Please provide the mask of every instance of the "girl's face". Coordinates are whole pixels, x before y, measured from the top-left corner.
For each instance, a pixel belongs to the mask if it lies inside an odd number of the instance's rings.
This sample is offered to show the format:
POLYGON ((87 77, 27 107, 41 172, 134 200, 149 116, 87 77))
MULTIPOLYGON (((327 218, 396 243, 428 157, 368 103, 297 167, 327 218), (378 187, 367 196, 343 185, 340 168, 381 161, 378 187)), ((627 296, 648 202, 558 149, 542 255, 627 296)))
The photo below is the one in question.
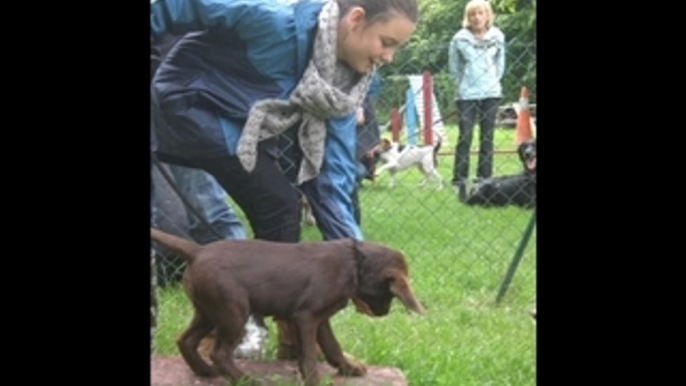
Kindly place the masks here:
POLYGON ((468 19, 470 26, 472 30, 482 32, 480 31, 485 31, 488 19, 488 15, 483 8, 477 8, 473 10, 468 14, 468 19))
POLYGON ((375 65, 391 63, 398 48, 407 42, 417 26, 402 14, 396 14, 384 21, 379 21, 368 25, 364 19, 365 14, 363 8, 355 7, 346 15, 339 25, 337 55, 338 59, 346 63, 358 73, 369 73, 375 65))

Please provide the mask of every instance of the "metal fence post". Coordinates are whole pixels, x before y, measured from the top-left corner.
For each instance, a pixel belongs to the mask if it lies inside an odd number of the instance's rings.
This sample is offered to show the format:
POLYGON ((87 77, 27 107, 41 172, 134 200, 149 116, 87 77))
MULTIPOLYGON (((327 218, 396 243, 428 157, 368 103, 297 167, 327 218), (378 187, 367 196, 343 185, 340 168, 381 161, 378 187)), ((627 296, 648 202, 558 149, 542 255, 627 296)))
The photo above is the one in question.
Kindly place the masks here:
POLYGON ((507 290, 524 252, 529 240, 536 221, 536 209, 534 208, 531 218, 525 230, 522 238, 508 269, 505 277, 500 287, 496 300, 496 304, 499 304, 507 290))

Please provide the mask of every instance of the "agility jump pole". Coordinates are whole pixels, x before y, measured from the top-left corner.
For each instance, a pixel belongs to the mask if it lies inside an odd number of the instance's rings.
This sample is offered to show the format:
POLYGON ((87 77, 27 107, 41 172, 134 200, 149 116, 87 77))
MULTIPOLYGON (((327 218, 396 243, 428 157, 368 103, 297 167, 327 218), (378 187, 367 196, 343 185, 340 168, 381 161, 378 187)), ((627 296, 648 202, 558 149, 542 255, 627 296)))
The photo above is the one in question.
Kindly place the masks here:
MULTIPOLYGON (((441 118, 439 110, 437 120, 433 120, 434 111, 433 78, 431 72, 427 70, 422 73, 421 78, 421 84, 412 85, 413 80, 410 79, 410 88, 406 91, 405 98, 405 103, 399 108, 391 109, 391 119, 384 125, 379 127, 382 132, 386 131, 391 127, 393 141, 398 141, 400 137, 400 132, 404 123, 407 129, 407 141, 409 145, 417 145, 419 141, 419 133, 423 132, 423 141, 424 145, 433 144, 433 126, 437 124, 441 124, 445 118, 441 118), (423 117, 423 127, 419 127, 418 117, 423 117), (417 105, 421 101, 421 106, 417 105)), ((419 78, 418 76, 407 76, 410 78, 419 78)))
POLYGON ((432 134, 433 130, 432 112, 433 108, 433 100, 432 96, 433 92, 433 88, 432 75, 428 70, 423 72, 423 97, 424 101, 423 105, 424 109, 424 144, 429 145, 433 144, 432 134))
POLYGON ((416 107, 414 101, 414 93, 410 87, 406 92, 405 101, 405 121, 407 129, 407 143, 410 145, 417 145, 417 118, 416 107))
POLYGON ((402 127, 402 115, 399 109, 395 108, 391 110, 391 120, 390 120, 392 132, 392 142, 398 142, 400 135, 400 131, 402 127))

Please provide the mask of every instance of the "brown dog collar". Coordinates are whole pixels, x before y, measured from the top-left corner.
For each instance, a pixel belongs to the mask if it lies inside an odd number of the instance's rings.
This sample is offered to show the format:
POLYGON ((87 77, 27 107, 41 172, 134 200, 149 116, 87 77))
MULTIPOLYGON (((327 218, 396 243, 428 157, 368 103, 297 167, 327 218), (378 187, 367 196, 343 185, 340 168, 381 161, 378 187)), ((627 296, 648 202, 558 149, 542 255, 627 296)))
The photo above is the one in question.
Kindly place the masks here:
MULTIPOLYGON (((353 242, 352 248, 354 250, 353 254, 355 261, 355 267, 356 273, 354 286, 356 292, 360 281, 362 261, 368 257, 360 250, 360 241, 352 238, 353 242)), ((357 312, 373 317, 375 315, 372 311, 368 304, 358 297, 354 295, 351 299, 355 306, 357 312)))

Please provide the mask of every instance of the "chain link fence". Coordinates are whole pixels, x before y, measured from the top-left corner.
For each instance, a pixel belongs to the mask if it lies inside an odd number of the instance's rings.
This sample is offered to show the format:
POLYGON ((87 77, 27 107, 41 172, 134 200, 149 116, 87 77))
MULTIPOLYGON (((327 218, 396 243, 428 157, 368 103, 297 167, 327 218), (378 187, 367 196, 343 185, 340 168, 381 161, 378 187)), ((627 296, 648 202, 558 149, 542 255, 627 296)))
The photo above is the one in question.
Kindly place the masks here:
MULTIPOLYGON (((397 174, 397 180, 402 189, 390 189, 384 186, 389 179, 381 175, 374 185, 368 184, 360 190, 363 215, 363 228, 366 236, 376 236, 379 228, 385 229, 380 240, 406 251, 411 256, 429 253, 437 269, 430 270, 434 276, 425 280, 436 282, 452 282, 475 291, 492 291, 494 298, 497 290, 520 291, 516 296, 524 303, 529 302, 534 308, 536 299, 535 288, 536 232, 527 237, 525 230, 532 221, 533 210, 512 207, 494 208, 469 207, 458 202, 455 192, 449 189, 428 191, 415 185, 422 177, 419 171, 413 169, 397 174), (508 268, 513 270, 509 288, 503 285, 508 268)), ((449 185, 452 176, 458 133, 458 113, 455 100, 455 86, 447 64, 449 42, 425 46, 423 54, 431 65, 418 65, 411 61, 395 61, 392 66, 395 74, 383 77, 382 94, 374 103, 382 136, 393 138, 391 118, 393 109, 400 109, 408 103, 407 90, 411 90, 410 77, 418 77, 428 71, 431 75, 438 114, 433 113, 433 137, 441 134, 444 138, 438 157, 438 171, 449 185)), ((519 36, 507 39, 506 64, 502 80, 503 96, 497 113, 494 146, 493 177, 511 175, 522 172, 523 166, 516 153, 517 145, 514 140, 518 104, 522 87, 528 88, 534 136, 536 131, 536 44, 519 36)), ((475 125, 471 151, 470 178, 476 174, 479 135, 478 120, 475 125)), ((400 133, 394 135, 405 144, 411 136, 404 118, 400 133)), ((415 139, 421 146, 425 137, 423 131, 426 126, 418 123, 415 139)), ((422 89, 412 91, 421 105, 422 89)), ((424 112, 420 109, 417 114, 420 121, 424 112)))
MULTIPOLYGON (((533 310, 536 300, 536 234, 535 227, 529 239, 524 237, 535 210, 510 206, 488 208, 468 206, 459 201, 451 185, 455 148, 458 132, 454 82, 448 71, 447 60, 426 60, 433 65, 418 65, 399 54, 390 68, 381 68, 381 94, 373 103, 377 120, 367 123, 360 135, 370 135, 365 130, 380 130, 381 137, 393 138, 391 116, 393 109, 400 109, 407 104, 411 76, 420 76, 426 71, 431 73, 439 116, 433 115, 433 123, 440 126, 445 136, 438 154, 438 171, 447 186, 441 190, 432 185, 417 187, 423 176, 415 167, 398 173, 395 187, 389 188, 389 175, 383 173, 373 181, 364 179, 359 188, 362 230, 367 240, 380 242, 403 251, 408 256, 415 286, 440 286, 459 302, 460 298, 477 297, 494 300, 519 249, 521 254, 503 302, 513 302, 533 310)), ((523 85, 529 90, 532 115, 535 116, 536 86, 535 82, 536 56, 535 41, 530 42, 516 36, 507 38, 507 51, 505 71, 502 79, 503 93, 495 131, 493 177, 522 172, 522 166, 517 156, 514 138, 516 111, 512 104, 518 101, 523 85)), ((186 215, 182 204, 172 191, 162 188, 167 184, 153 166, 153 182, 157 186, 156 191, 167 191, 157 201, 165 203, 158 208, 159 227, 178 235, 188 236, 186 215)), ((164 285, 179 279, 183 264, 172 256, 156 253, 156 266, 159 284, 164 285)), ((443 42, 426 49, 426 57, 447 57, 449 42, 443 42)), ((476 121, 470 166, 470 178, 475 175, 479 127, 476 121)), ((315 227, 303 223, 303 240, 316 240, 321 238, 315 227)), ((288 157, 288 139, 284 139, 285 147, 282 168, 296 168, 297 163, 288 157)), ((401 143, 408 143, 408 129, 405 118, 397 135, 401 143)), ((420 132, 416 138, 420 146, 425 138, 420 132)), ((232 207, 242 216, 240 209, 232 203, 232 207)), ((241 217, 248 232, 249 224, 241 217)), ((423 112, 416 111, 420 119, 423 112)))

